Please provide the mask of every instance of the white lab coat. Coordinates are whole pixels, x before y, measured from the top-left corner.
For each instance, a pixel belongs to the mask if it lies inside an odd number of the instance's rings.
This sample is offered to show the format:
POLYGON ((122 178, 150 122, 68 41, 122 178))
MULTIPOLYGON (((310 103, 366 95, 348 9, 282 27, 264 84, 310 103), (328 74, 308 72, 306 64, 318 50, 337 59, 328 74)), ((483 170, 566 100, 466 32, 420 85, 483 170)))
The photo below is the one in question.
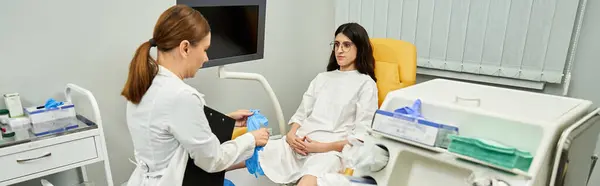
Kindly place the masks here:
MULTIPOLYGON (((378 107, 377 86, 370 76, 354 71, 335 71, 320 73, 310 84, 304 95, 301 103, 295 114, 291 117, 290 123, 297 123, 301 125, 297 132, 298 137, 307 136, 313 140, 321 142, 333 142, 343 140, 350 136, 360 138, 367 134, 366 130, 370 125, 374 114, 378 107)), ((271 140, 259 154, 259 160, 262 168, 268 178, 277 183, 291 183, 306 175, 321 176, 327 173, 342 171, 341 153, 335 151, 324 153, 313 153, 305 156, 295 153, 286 142, 284 138, 277 140, 271 140)))
POLYGON ((181 185, 189 155, 194 161, 195 165, 208 172, 219 172, 252 156, 255 145, 254 137, 250 134, 245 134, 233 140, 221 144, 217 138, 211 131, 203 110, 205 102, 202 95, 195 89, 186 84, 174 74, 164 67, 159 66, 159 71, 139 105, 128 103, 127 108, 127 122, 133 141, 136 167, 128 182, 128 186, 174 186, 181 185))

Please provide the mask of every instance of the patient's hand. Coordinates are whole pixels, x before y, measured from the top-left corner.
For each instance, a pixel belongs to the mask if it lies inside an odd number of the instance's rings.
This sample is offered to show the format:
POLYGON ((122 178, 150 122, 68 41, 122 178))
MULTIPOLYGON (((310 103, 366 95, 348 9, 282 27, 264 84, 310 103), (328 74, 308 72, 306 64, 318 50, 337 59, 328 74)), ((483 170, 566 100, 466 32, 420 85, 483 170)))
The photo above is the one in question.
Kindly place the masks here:
POLYGON ((330 151, 330 144, 328 143, 323 143, 316 141, 309 139, 311 138, 306 137, 306 142, 304 142, 305 147, 306 145, 307 152, 312 153, 321 153, 330 151))
POLYGON ((308 153, 304 144, 304 138, 297 137, 295 134, 296 133, 289 132, 288 133, 286 136, 286 141, 295 152, 302 155, 306 156, 308 153))

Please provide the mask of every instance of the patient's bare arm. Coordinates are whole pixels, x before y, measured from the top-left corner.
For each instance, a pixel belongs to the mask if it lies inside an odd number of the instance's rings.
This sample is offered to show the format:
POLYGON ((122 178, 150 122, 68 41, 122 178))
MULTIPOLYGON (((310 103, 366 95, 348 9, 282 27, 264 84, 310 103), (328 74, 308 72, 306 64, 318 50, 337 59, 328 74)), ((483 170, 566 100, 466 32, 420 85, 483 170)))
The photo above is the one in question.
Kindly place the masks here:
POLYGON ((343 140, 329 143, 323 143, 315 141, 307 137, 305 142, 304 143, 308 152, 311 153, 321 153, 333 151, 342 152, 343 148, 348 142, 347 140, 343 140))
POLYGON ((237 164, 235 164, 230 167, 226 169, 226 171, 230 171, 239 169, 246 168, 246 166, 245 161, 243 161, 237 164))

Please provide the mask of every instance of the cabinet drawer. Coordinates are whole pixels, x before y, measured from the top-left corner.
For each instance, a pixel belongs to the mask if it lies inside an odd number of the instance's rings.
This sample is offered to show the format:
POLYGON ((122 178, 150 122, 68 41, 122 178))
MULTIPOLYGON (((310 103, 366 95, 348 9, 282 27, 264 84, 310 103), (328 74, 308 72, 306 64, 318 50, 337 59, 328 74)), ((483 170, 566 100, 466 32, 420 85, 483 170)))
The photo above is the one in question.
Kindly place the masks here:
POLYGON ((95 142, 93 137, 82 139, 40 148, 8 155, 0 157, 0 181, 3 181, 56 168, 67 165, 95 158, 97 157, 95 142))

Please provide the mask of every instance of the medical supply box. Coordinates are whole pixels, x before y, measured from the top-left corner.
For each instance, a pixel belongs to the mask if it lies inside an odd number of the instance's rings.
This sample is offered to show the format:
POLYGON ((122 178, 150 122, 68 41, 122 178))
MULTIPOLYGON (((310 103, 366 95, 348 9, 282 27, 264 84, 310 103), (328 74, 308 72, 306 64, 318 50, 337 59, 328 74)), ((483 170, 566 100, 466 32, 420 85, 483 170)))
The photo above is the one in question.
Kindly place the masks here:
POLYGON ((417 118, 413 116, 395 112, 390 112, 382 110, 377 110, 373 120, 372 126, 373 130, 383 133, 429 146, 447 147, 447 144, 444 143, 448 133, 445 130, 449 130, 458 132, 458 128, 453 126, 438 123, 421 118, 417 118))
POLYGON ((75 108, 73 104, 69 102, 66 102, 62 105, 58 106, 55 108, 47 108, 43 106, 25 108, 25 112, 28 116, 31 121, 31 131, 36 135, 43 135, 51 133, 58 132, 78 127, 77 126, 75 108))

